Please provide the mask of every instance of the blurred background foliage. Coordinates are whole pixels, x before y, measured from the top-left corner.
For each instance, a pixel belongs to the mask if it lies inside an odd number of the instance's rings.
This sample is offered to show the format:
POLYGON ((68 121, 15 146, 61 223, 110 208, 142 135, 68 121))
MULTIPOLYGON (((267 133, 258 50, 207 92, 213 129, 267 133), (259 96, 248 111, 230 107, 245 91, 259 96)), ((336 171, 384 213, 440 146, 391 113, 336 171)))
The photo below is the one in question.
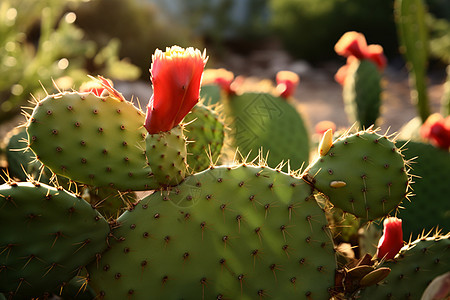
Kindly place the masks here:
POLYGON ((53 80, 59 88, 66 89, 74 88, 88 79, 86 75, 92 72, 100 72, 106 76, 124 80, 133 80, 139 77, 140 71, 137 67, 118 57, 119 40, 110 39, 108 43, 99 48, 95 42, 86 38, 85 34, 75 23, 77 16, 72 10, 78 6, 81 1, 75 0, 3 0, 0 5, 0 121, 4 121, 15 115, 23 105, 33 97, 38 99, 44 97, 47 89, 51 89, 53 80))
MULTIPOLYGON (((231 51, 243 53, 250 52, 268 41, 278 41, 295 58, 302 59, 312 63, 338 58, 333 49, 335 43, 344 32, 354 30, 364 33, 369 43, 381 44, 389 58, 399 57, 397 36, 393 14, 393 0, 189 0, 1 0, 0 8, 0 122, 7 119, 31 98, 30 94, 39 99, 46 95, 41 86, 50 89, 54 80, 62 88, 76 88, 87 79, 86 74, 101 74, 114 80, 148 80, 148 72, 151 62, 151 55, 157 47, 161 49, 172 45, 206 47, 211 59, 208 67, 214 67, 214 60, 231 51)), ((446 64, 450 63, 450 0, 426 0, 429 12, 428 23, 431 35, 430 48, 432 55, 446 64)))

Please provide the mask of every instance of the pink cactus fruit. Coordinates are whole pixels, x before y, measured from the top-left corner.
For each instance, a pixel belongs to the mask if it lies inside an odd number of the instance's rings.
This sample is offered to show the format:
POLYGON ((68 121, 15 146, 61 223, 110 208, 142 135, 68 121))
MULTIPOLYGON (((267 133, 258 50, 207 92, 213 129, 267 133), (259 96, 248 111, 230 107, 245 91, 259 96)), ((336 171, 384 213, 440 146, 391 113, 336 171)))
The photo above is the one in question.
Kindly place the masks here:
POLYGON ((231 85, 234 79, 234 74, 230 71, 227 70, 223 68, 218 68, 220 69, 206 69, 203 74, 202 85, 213 84, 217 84, 225 93, 230 94, 232 93, 231 85))
POLYGON ((420 135, 426 140, 430 141, 430 143, 436 146, 445 150, 449 150, 450 146, 450 116, 444 117, 438 113, 436 113, 429 116, 420 129, 420 135))
POLYGON ((276 81, 277 85, 276 89, 279 94, 281 97, 286 99, 292 96, 295 92, 300 80, 299 76, 295 73, 290 71, 279 71, 276 75, 276 81))
POLYGON ((339 84, 343 85, 347 76, 349 65, 356 60, 370 60, 377 66, 380 71, 383 71, 387 64, 387 60, 384 54, 382 46, 374 44, 368 45, 363 34, 353 31, 345 33, 336 43, 334 48, 336 53, 344 57, 347 57, 347 63, 336 72, 335 79, 339 84))

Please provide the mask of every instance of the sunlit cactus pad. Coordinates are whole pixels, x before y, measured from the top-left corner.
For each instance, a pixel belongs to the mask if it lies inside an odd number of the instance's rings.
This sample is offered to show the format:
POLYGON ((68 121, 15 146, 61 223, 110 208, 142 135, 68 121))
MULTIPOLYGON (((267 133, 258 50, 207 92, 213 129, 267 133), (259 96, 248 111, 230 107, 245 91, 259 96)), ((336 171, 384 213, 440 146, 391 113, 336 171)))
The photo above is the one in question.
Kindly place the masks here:
POLYGON ((125 213, 117 220, 119 227, 114 233, 116 240, 98 262, 88 267, 90 282, 100 298, 147 299, 258 299, 268 297, 284 299, 325 299, 329 298, 328 289, 333 287, 336 264, 334 248, 324 213, 311 194, 311 188, 300 179, 269 168, 241 165, 233 168, 224 166, 206 170, 189 177, 180 185, 169 192, 157 192, 144 199, 132 210, 125 213))
POLYGON ((0 186, 0 293, 4 293, 10 296, 17 296, 17 299, 29 299, 40 296, 45 292, 53 292, 62 287, 79 272, 81 268, 92 260, 107 248, 107 237, 110 231, 109 225, 102 216, 85 201, 67 192, 43 184, 26 182, 17 183, 11 182, 0 186))
POLYGON ((158 187, 152 176, 151 168, 147 166, 145 154, 145 141, 144 114, 127 101, 121 101, 111 97, 99 97, 88 93, 66 92, 48 96, 37 104, 29 120, 28 129, 30 147, 39 159, 54 172, 76 181, 96 186, 108 186, 123 190, 143 190, 158 187))
POLYGON ((404 246, 394 261, 384 263, 383 266, 391 268, 391 272, 387 278, 382 282, 363 291, 360 299, 420 299, 428 284, 436 277, 449 271, 450 253, 450 234, 441 236, 437 235, 432 237, 423 237, 412 242, 404 246))
POLYGON ((409 178, 406 165, 402 155, 393 142, 383 135, 378 134, 372 130, 366 130, 354 134, 342 136, 333 142, 330 149, 324 153, 310 166, 305 174, 304 178, 327 197, 337 207, 356 216, 370 221, 384 216, 398 207, 408 194, 409 184, 409 178))

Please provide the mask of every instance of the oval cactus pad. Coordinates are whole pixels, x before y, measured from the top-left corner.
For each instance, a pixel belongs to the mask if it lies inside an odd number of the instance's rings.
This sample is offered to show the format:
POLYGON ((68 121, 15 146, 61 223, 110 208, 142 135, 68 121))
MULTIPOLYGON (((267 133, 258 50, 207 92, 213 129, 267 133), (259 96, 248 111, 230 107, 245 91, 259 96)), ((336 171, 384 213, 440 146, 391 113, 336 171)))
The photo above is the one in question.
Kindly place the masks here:
POLYGON ((75 181, 97 186, 107 186, 122 190, 143 190, 159 187, 153 179, 152 169, 147 165, 145 153, 145 141, 144 114, 128 101, 120 101, 112 97, 98 97, 89 93, 66 92, 54 95, 50 95, 38 103, 30 118, 27 130, 31 149, 36 153, 37 158, 57 174, 63 175, 75 181))
POLYGON ((330 202, 344 211, 370 221, 384 216, 399 206, 408 194, 409 178, 406 165, 402 155, 393 142, 385 136, 381 136, 371 129, 350 135, 345 135, 334 141, 328 152, 321 155, 316 160, 306 171, 303 177, 328 198, 330 202))

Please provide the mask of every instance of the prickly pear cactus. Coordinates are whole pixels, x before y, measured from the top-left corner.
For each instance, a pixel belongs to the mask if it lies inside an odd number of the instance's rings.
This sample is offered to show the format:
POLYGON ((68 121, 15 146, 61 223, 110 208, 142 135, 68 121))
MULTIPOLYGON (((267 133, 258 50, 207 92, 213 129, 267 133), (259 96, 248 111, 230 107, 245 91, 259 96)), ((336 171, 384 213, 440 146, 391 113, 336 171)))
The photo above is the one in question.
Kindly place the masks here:
POLYGON ((357 122, 361 128, 368 128, 376 123, 377 118, 379 117, 381 100, 381 85, 380 87, 381 76, 375 64, 368 60, 356 60, 350 65, 343 89, 343 97, 345 105, 345 109, 350 122, 351 123, 357 122))
POLYGON ((396 257, 394 261, 385 262, 382 266, 391 268, 391 272, 385 280, 375 286, 366 289, 362 291, 360 299, 420 299, 428 284, 436 277, 449 271, 450 252, 450 234, 442 236, 423 237, 405 245, 396 257))
POLYGON ((132 210, 125 212, 117 221, 120 226, 113 234, 118 239, 111 244, 111 249, 103 255, 98 264, 94 263, 88 267, 90 283, 100 298, 167 299, 258 299, 266 297, 277 297, 285 299, 325 299, 329 298, 328 289, 333 287, 336 264, 334 249, 324 213, 311 194, 311 188, 300 179, 269 168, 241 165, 232 167, 220 166, 190 176, 180 185, 167 192, 156 193, 144 199, 132 210))
POLYGON ((187 148, 188 154, 187 159, 190 171, 198 172, 206 169, 210 166, 216 163, 221 152, 224 140, 224 127, 217 113, 209 108, 201 104, 197 104, 185 118, 183 122, 187 124, 185 128, 185 134, 188 140, 187 148))
POLYGON ((105 219, 86 202, 70 193, 36 182, 11 182, 0 186, 0 218, 1 222, 0 231, 0 292, 21 299, 28 299, 52 292, 68 283, 77 273, 83 267, 106 249, 108 235, 111 229, 105 219))
POLYGON ((66 92, 48 96, 37 104, 29 120, 27 131, 29 136, 29 145, 39 159, 55 173, 68 177, 73 180, 94 186, 107 186, 122 190, 144 190, 158 187, 158 183, 153 177, 151 168, 147 165, 145 153, 145 141, 144 114, 127 101, 121 101, 112 97, 101 98, 89 93, 66 92))
POLYGON ((450 202, 448 196, 450 193, 450 185, 447 177, 450 172, 450 152, 435 147, 430 144, 410 141, 409 142, 399 141, 398 146, 404 148, 403 152, 407 160, 412 160, 411 164, 414 182, 413 187, 414 196, 410 200, 402 203, 403 209, 398 210, 398 217, 403 220, 403 231, 406 237, 412 234, 413 238, 419 235, 424 231, 427 232, 437 227, 450 232, 450 202))
MULTIPOLYGON (((305 124, 302 118, 293 106, 280 97, 276 97, 268 93, 243 93, 245 94, 232 96, 224 105, 225 125, 230 128, 230 133, 225 142, 227 147, 232 149, 233 154, 237 148, 244 157, 251 152, 249 160, 258 156, 261 148, 264 154, 268 153, 267 158, 268 165, 273 168, 277 167, 280 163, 289 161, 291 170, 296 170, 301 168, 303 164, 308 164, 309 160, 309 139, 305 124)), ((283 170, 287 170, 286 166, 283 170)))
POLYGON ((321 144, 321 155, 309 166, 304 175, 305 180, 309 182, 320 192, 330 199, 328 200, 342 210, 353 214, 360 218, 370 221, 384 216, 398 207, 408 194, 409 178, 403 157, 393 142, 383 135, 378 134, 370 129, 349 135, 344 135, 328 145, 321 144))

